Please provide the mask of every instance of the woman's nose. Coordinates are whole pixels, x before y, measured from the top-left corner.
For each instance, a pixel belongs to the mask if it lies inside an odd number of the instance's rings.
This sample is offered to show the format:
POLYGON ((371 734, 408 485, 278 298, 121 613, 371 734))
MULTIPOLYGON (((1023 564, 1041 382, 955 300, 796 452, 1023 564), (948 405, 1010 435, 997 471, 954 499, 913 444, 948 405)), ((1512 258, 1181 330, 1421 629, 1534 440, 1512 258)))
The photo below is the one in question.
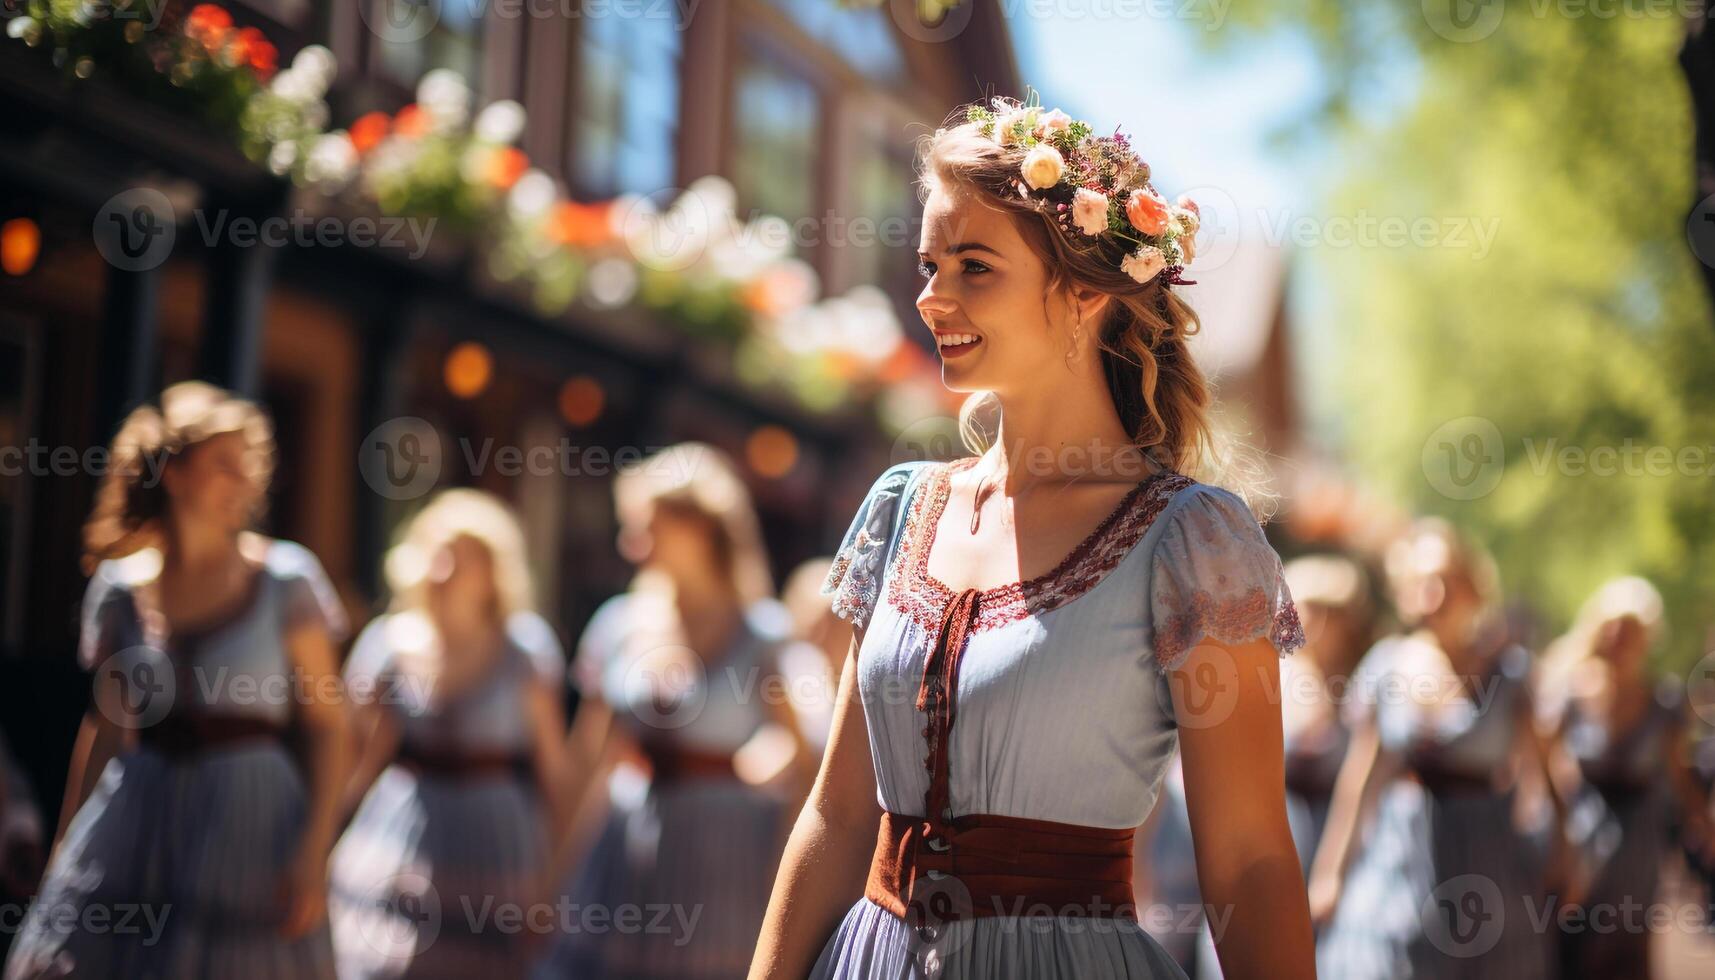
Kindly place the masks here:
POLYGON ((916 301, 916 305, 922 317, 927 320, 933 317, 946 316, 956 311, 956 304, 943 288, 938 287, 935 280, 931 279, 924 287, 916 301))

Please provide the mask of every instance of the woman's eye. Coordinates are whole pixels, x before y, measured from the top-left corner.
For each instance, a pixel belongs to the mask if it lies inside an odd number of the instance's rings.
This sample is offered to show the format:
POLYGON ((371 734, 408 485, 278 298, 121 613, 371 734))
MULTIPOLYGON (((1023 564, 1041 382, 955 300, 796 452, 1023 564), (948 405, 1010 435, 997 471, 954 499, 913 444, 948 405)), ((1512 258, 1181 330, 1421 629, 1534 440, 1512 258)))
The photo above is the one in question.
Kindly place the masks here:
POLYGON ((967 259, 964 263, 964 271, 968 273, 978 273, 990 271, 986 264, 974 259, 967 259))
POLYGON ((935 268, 933 264, 920 261, 917 267, 918 273, 925 278, 931 278, 935 272, 935 268))

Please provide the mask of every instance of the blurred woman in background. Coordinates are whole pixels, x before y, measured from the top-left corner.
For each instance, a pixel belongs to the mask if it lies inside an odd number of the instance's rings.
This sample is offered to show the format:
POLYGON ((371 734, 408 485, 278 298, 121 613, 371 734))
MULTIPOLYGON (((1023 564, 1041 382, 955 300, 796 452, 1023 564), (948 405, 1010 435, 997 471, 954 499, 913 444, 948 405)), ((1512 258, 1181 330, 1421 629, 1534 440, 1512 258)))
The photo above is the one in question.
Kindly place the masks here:
POLYGON ((805 560, 789 575, 781 596, 791 620, 792 641, 781 651, 780 660, 793 706, 815 758, 819 760, 826 746, 832 724, 834 704, 839 678, 839 670, 848 641, 845 624, 833 612, 820 590, 834 561, 831 555, 805 560))
POLYGON ((1651 977, 1649 918, 1639 913, 1623 915, 1625 908, 1645 909, 1657 900, 1663 859, 1671 852, 1670 826, 1678 809, 1688 839, 1715 857, 1706 798, 1688 763, 1684 687, 1677 675, 1651 676, 1648 657, 1662 630, 1662 598, 1644 578, 1624 577, 1605 582, 1585 603, 1572 630, 1551 645, 1542 665, 1540 724, 1556 749, 1553 773, 1570 805, 1569 826, 1579 856, 1578 875, 1563 900, 1585 909, 1584 927, 1560 931, 1562 975, 1569 978, 1651 977))
POLYGON ((1349 743, 1349 732, 1338 710, 1350 688, 1350 677, 1374 639, 1375 610, 1365 570, 1356 562, 1340 554, 1308 555, 1286 563, 1284 573, 1299 610, 1307 641, 1299 656, 1282 660, 1283 715, 1288 814, 1306 875, 1326 823, 1336 780, 1349 743))
POLYGON ((326 868, 348 751, 335 645, 346 631, 344 612, 315 557, 297 544, 252 533, 271 475, 274 449, 270 422, 256 406, 204 383, 186 382, 164 390, 158 407, 139 407, 121 425, 86 533, 85 563, 93 572, 84 604, 78 662, 94 674, 94 698, 75 745, 54 853, 41 891, 6 962, 7 980, 31 977, 334 977, 326 915, 326 868), (301 749, 301 769, 288 746, 289 727, 301 749))
POLYGON ((522 530, 504 503, 479 491, 460 489, 439 493, 409 524, 385 564, 393 605, 361 633, 345 668, 346 682, 357 711, 361 756, 348 798, 363 800, 332 856, 334 942, 342 980, 375 977, 520 977, 528 970, 529 945, 514 911, 546 898, 547 847, 565 826, 563 694, 567 664, 553 628, 537 613, 522 530), (424 920, 430 901, 438 905, 438 919, 424 920))
POLYGON ((606 924, 583 921, 561 938, 537 972, 544 977, 662 978, 666 980, 742 977, 750 963, 786 827, 783 801, 799 796, 815 765, 785 696, 776 656, 787 631, 784 611, 774 598, 759 529, 746 488, 727 459, 709 445, 677 445, 622 471, 614 483, 622 552, 640 568, 631 590, 602 604, 588 625, 575 656, 574 678, 583 696, 572 731, 574 775, 606 775, 620 754, 634 753, 648 766, 647 782, 626 778, 629 766, 608 783, 610 816, 567 891, 574 909, 602 909, 606 924))
MULTIPOLYGON (((1385 638, 1362 659, 1347 698, 1351 739, 1309 880, 1312 916, 1326 927, 1318 942, 1319 973, 1350 980, 1443 977, 1545 978, 1553 975, 1553 943, 1529 916, 1546 905, 1544 837, 1559 843, 1560 820, 1534 822, 1523 806, 1531 788, 1546 786, 1546 762, 1531 721, 1530 656, 1522 646, 1505 643, 1498 616, 1498 586, 1492 561, 1441 519, 1424 519, 1388 550, 1387 573, 1397 609, 1411 632, 1385 638)), ((1565 812, 1551 793, 1555 819, 1565 812)))

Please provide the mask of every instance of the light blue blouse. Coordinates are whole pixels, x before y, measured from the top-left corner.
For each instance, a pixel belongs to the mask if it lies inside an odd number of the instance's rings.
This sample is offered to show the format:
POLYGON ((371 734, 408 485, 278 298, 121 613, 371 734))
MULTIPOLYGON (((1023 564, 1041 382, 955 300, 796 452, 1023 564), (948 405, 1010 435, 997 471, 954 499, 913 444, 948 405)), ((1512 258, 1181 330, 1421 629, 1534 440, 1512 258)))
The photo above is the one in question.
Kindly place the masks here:
MULTIPOLYGON (((1030 581, 984 591, 959 671, 956 719, 950 739, 950 782, 954 815, 985 813, 1108 828, 1137 827, 1152 809, 1179 739, 1170 676, 1204 637, 1231 644, 1267 636, 1283 656, 1303 644, 1303 635, 1277 556, 1245 504, 1233 493, 1174 473, 1142 483, 1053 571, 1030 581)), ((823 589, 838 614, 864 629, 858 656, 858 678, 876 773, 878 803, 894 813, 922 816, 927 781, 925 715, 915 707, 915 695, 944 611, 957 594, 928 574, 927 559, 950 488, 949 473, 967 461, 893 466, 875 482, 846 534, 823 589)), ((1211 699, 1228 695, 1217 682, 1202 691, 1211 699)))

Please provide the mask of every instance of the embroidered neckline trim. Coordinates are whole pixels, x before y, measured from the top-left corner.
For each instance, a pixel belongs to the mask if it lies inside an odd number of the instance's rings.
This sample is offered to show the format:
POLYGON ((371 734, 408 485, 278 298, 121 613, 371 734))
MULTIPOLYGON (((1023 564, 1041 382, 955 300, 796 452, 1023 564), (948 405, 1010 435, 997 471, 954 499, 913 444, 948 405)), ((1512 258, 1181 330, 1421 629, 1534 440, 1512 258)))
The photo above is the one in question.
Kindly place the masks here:
MULTIPOLYGON (((1176 493, 1196 482, 1180 473, 1161 473, 1135 486, 1099 524, 1051 570, 1033 578, 981 590, 978 616, 971 631, 980 632, 1059 608, 1093 589, 1132 551, 1176 493)), ((910 502, 900 547, 896 549, 888 595, 893 606, 929 631, 937 627, 943 610, 959 594, 928 572, 928 560, 942 514, 949 498, 953 470, 975 464, 975 456, 936 465, 921 491, 910 502)))

